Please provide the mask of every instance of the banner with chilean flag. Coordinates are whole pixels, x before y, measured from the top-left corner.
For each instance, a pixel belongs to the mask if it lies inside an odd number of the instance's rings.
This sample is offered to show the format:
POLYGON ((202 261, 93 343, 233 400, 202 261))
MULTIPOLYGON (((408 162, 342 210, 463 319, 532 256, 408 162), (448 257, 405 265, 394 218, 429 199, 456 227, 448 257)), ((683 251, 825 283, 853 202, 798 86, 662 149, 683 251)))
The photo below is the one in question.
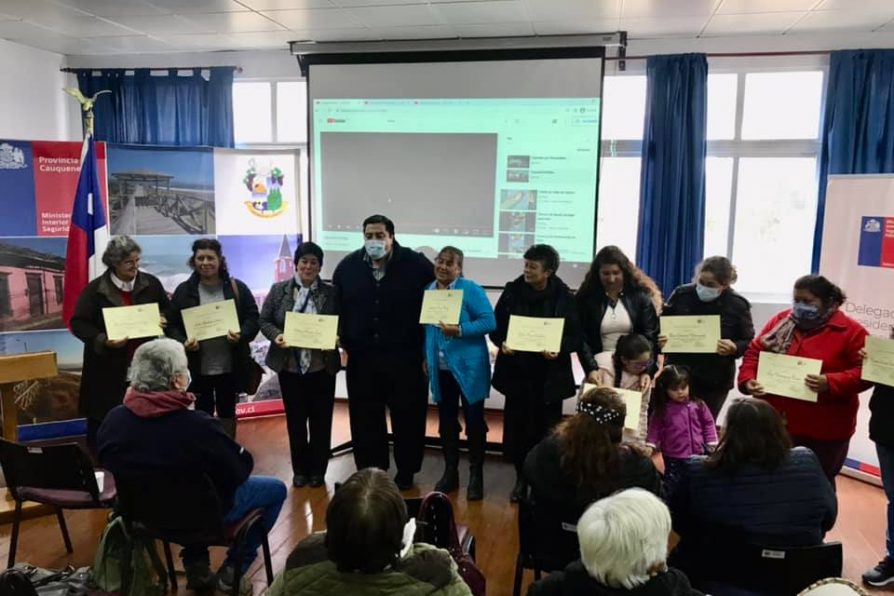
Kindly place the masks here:
POLYGON ((72 209, 65 263, 63 313, 63 323, 68 326, 79 296, 90 280, 101 274, 104 269, 100 260, 109 238, 107 221, 100 188, 100 179, 95 142, 92 135, 88 135, 82 148, 80 173, 72 209))

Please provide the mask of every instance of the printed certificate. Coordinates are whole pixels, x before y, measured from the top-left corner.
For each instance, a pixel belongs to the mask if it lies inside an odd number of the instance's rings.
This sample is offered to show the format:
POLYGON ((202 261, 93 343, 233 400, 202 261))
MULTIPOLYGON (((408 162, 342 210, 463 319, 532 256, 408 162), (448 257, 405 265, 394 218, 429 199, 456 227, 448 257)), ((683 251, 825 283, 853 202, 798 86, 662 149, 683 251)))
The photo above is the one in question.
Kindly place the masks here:
POLYGON ((327 315, 291 312, 287 312, 285 320, 284 339, 288 347, 327 350, 332 350, 336 348, 338 325, 338 315, 327 315))
POLYGON ((719 315, 699 315, 695 316, 660 316, 660 324, 661 334, 667 336, 668 340, 662 351, 666 353, 716 353, 718 343, 721 338, 719 315))
POLYGON ((565 318, 545 318, 510 315, 509 327, 505 344, 514 351, 539 352, 561 352, 561 343, 565 318))
POLYGON ((818 359, 804 358, 762 351, 759 356, 757 380, 768 394, 782 396, 807 401, 816 402, 819 396, 805 385, 805 379, 807 375, 817 375, 821 373, 822 361, 818 359))
POLYGON ((862 379, 894 387, 894 340, 871 336, 867 336, 865 346, 867 354, 862 366, 862 379))
POLYGON ((163 335, 160 313, 157 303, 115 307, 107 307, 102 309, 108 339, 112 340, 145 338, 163 335))
POLYGON ((228 299, 181 310, 181 312, 186 333, 188 339, 195 339, 200 341, 228 335, 229 331, 239 332, 240 328, 234 300, 228 299))
POLYGON ((424 292, 421 314, 419 322, 423 324, 437 325, 441 322, 452 325, 459 324, 463 295, 463 290, 444 290, 432 289, 424 292))

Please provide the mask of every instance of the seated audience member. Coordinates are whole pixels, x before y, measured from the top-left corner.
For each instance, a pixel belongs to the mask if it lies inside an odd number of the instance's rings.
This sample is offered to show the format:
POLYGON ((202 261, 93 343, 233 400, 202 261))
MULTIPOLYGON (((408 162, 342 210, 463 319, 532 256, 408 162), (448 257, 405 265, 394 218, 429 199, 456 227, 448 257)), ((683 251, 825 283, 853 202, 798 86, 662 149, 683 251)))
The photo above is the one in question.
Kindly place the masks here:
POLYGON ((395 483, 382 470, 367 468, 356 473, 337 489, 327 509, 325 533, 312 535, 299 543, 287 559, 285 570, 275 581, 268 596, 327 595, 374 596, 402 595, 471 596, 470 590, 458 574, 455 563, 447 551, 425 544, 413 544, 415 523, 409 523, 407 509, 395 483))
POLYGON ((668 567, 666 563, 671 521, 669 510, 660 499, 645 490, 632 488, 593 503, 581 517, 576 527, 580 545, 580 559, 567 566, 564 571, 552 573, 531 586, 527 596, 607 596, 611 595, 650 596, 701 596, 701 592, 692 588, 687 578, 681 571, 668 567))
MULTIPOLYGON (((561 523, 574 524, 591 503, 624 488, 639 487, 658 495, 661 489, 660 477, 651 460, 635 446, 622 443, 626 405, 611 387, 592 388, 582 395, 577 406, 577 414, 561 422, 552 434, 537 445, 527 456, 524 472, 531 489, 530 498, 535 516, 543 527, 561 527, 561 523)), ((563 565, 576 557, 576 546, 573 541, 557 539, 553 553, 563 565)))
MULTIPOLYGON (((276 478, 250 475, 253 467, 253 456, 228 436, 220 421, 203 412, 193 410, 195 397, 185 391, 191 382, 184 345, 172 339, 158 339, 142 345, 135 351, 130 370, 131 385, 125 395, 123 403, 108 414, 98 432, 98 453, 101 464, 119 478, 136 477, 142 472, 207 475, 214 484, 226 514, 224 523, 234 523, 256 508, 263 508, 265 528, 272 529, 286 496, 286 486, 276 478)), ((232 591, 236 550, 231 548, 217 575, 211 574, 207 545, 184 545, 181 553, 187 577, 187 588, 199 591, 215 587, 226 592, 232 591)), ((241 559, 244 572, 253 563, 262 536, 253 534, 242 545, 241 559)), ((244 576, 240 591, 250 593, 251 585, 244 576)))
POLYGON ((766 401, 745 397, 732 403, 727 412, 725 433, 716 451, 709 456, 692 458, 685 465, 670 503, 675 530, 680 536, 680 542, 673 554, 672 563, 684 570, 699 585, 696 577, 714 566, 712 554, 725 552, 725 545, 752 543, 769 546, 810 546, 822 543, 825 534, 835 523, 838 503, 816 455, 804 447, 793 448, 780 415, 766 401))

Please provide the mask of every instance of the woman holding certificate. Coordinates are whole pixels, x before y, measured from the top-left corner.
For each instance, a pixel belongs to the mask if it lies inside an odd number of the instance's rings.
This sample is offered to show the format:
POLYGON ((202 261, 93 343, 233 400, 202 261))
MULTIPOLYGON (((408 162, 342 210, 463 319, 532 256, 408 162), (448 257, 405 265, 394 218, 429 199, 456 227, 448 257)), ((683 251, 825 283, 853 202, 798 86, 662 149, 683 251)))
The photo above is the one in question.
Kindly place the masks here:
MULTIPOLYGON (((735 360, 743 355, 754 335, 750 303, 731 288, 736 279, 736 270, 726 257, 712 256, 702 261, 697 267, 694 283, 680 285, 673 292, 662 309, 662 316, 720 316, 720 336, 715 353, 667 353, 665 363, 686 366, 690 372, 690 387, 692 394, 706 403, 716 421, 735 379, 735 360)), ((667 342, 667 336, 662 334, 658 336, 658 345, 663 349, 667 342)))
POLYGON ((83 363, 79 397, 79 411, 87 418, 87 442, 92 451, 96 445, 96 434, 107 413, 122 402, 127 385, 127 372, 134 352, 138 346, 151 338, 131 339, 124 336, 111 339, 104 315, 103 309, 157 303, 160 317, 158 335, 162 334, 170 308, 169 299, 160 281, 155 277, 139 270, 141 247, 128 236, 116 236, 110 240, 101 259, 107 267, 106 272, 88 284, 79 297, 70 324, 71 332, 84 343, 83 363))
POLYGON ((250 344, 259 331, 258 310, 252 291, 242 282, 230 276, 220 242, 215 239, 199 239, 192 244, 192 255, 188 262, 194 273, 176 288, 172 298, 174 310, 169 336, 185 344, 192 380, 190 391, 196 394, 196 408, 213 416, 215 412, 229 435, 235 438, 236 426, 236 405, 238 393, 247 391, 253 367, 250 344))
POLYGON ((462 291, 458 323, 452 324, 440 320, 439 325, 425 324, 426 367, 434 400, 439 405, 439 430, 445 461, 445 472, 435 486, 436 491, 450 493, 459 487, 458 473, 460 426, 458 422, 458 407, 461 402, 468 441, 470 470, 467 499, 473 501, 483 499, 483 467, 487 427, 484 417, 484 401, 490 392, 490 361, 485 335, 497 329, 494 312, 483 288, 474 282, 462 277, 463 251, 449 245, 441 250, 435 261, 434 271, 436 279, 426 291, 462 291))
POLYGON ((871 386, 861 379, 861 351, 868 333, 859 323, 844 314, 839 308, 845 300, 844 292, 822 275, 807 275, 795 281, 792 307, 774 316, 747 348, 738 376, 739 389, 744 393, 765 399, 783 415, 794 445, 809 447, 817 456, 825 473, 834 487, 834 479, 844 463, 851 437, 855 431, 859 393, 871 386), (775 392, 764 386, 771 383, 776 388, 775 392), (817 372, 805 374, 800 371, 812 369, 817 372))
POLYGON ((323 260, 323 250, 313 242, 303 242, 294 253, 295 273, 293 278, 273 285, 267 295, 261 311, 261 333, 271 341, 266 360, 266 365, 277 373, 285 410, 293 473, 293 485, 298 488, 308 485, 318 487, 323 485, 330 452, 336 374, 341 366, 334 339, 329 350, 292 347, 285 339, 286 320, 291 313, 338 315, 338 308, 334 287, 320 279, 319 275, 323 260))
POLYGON ((517 481, 509 497, 513 503, 527 496, 527 486, 523 471, 526 455, 561 419, 562 401, 576 394, 576 385, 572 369, 570 353, 581 351, 582 340, 574 298, 568 286, 555 275, 559 265, 559 255, 552 246, 536 243, 524 253, 523 275, 506 284, 495 308, 497 328, 489 337, 500 350, 496 360, 492 386, 505 395, 504 418, 504 455, 515 464, 517 481), (536 327, 552 327, 558 320, 561 331, 554 345, 545 345, 553 338, 538 337, 536 327), (514 332, 516 345, 509 341, 514 332), (535 324, 522 327, 523 322, 535 324))
MULTIPOLYGON (((661 305, 661 294, 654 282, 634 265, 617 246, 606 246, 598 252, 585 278, 576 295, 577 307, 584 338, 584 344, 581 363, 587 375, 588 382, 596 384, 600 383, 599 365, 610 366, 611 357, 621 336, 633 333, 644 336, 651 344, 653 354, 657 354, 656 340, 658 331, 658 319, 656 305, 661 305)), ((650 371, 644 371, 641 376, 641 390, 648 389, 651 379, 650 371)))

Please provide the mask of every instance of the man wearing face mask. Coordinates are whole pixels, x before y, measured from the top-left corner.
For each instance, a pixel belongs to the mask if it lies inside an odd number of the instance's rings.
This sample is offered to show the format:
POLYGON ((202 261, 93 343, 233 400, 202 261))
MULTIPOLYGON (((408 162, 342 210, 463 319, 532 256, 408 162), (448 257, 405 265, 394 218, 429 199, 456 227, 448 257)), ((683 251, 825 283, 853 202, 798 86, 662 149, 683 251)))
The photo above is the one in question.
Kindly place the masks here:
POLYGON ((839 308, 845 300, 844 292, 822 275, 806 275, 795 281, 792 307, 774 316, 748 347, 741 364, 738 381, 740 391, 766 400, 780 412, 786 421, 788 431, 795 445, 807 447, 816 454, 825 473, 834 487, 834 479, 844 463, 851 437, 855 431, 858 406, 858 394, 872 386, 861 379, 862 358, 860 353, 868 333, 860 324, 843 313, 839 308), (757 379, 759 357, 761 351, 822 360, 820 375, 806 375, 804 381, 809 389, 818 394, 816 403, 768 394, 757 379))
MULTIPOLYGON (((685 365, 691 372, 691 393, 706 403, 716 421, 735 379, 735 360, 743 355, 754 335, 750 304, 744 297, 734 291, 731 286, 736 280, 736 270, 728 259, 722 256, 713 256, 705 259, 696 268, 694 283, 680 285, 673 292, 661 311, 663 316, 719 315, 721 323, 721 337, 713 354, 678 353, 665 353, 665 364, 685 365)), ((667 341, 667 336, 659 335, 657 339, 658 346, 663 348, 667 341)))
POLYGON ((389 410, 394 443, 394 457, 397 468, 395 481, 400 489, 412 487, 414 474, 420 470, 423 456, 427 402, 427 385, 423 370, 424 350, 424 330, 418 322, 424 290, 434 279, 432 263, 422 254, 402 246, 394 239, 394 222, 382 215, 372 215, 363 221, 364 247, 347 255, 337 266, 333 276, 341 314, 339 324, 340 346, 349 354, 346 375, 354 459, 358 469, 374 467, 386 470, 390 467, 385 410, 389 410))

